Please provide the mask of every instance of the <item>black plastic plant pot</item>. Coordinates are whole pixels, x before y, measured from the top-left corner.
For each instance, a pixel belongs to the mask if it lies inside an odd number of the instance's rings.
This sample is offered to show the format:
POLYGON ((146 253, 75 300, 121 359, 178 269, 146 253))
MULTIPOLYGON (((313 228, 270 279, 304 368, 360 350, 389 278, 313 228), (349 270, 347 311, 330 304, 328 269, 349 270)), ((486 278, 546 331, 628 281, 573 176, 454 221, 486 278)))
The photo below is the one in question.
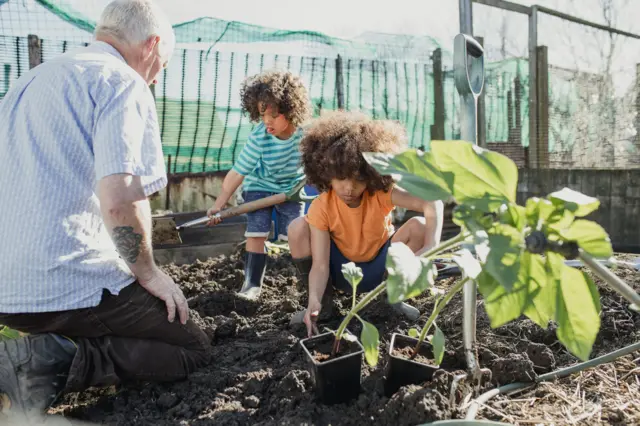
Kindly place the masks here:
POLYGON ((385 386, 385 393, 388 398, 397 392, 400 387, 412 384, 419 384, 431 380, 434 373, 440 368, 435 363, 431 344, 427 341, 423 341, 418 352, 419 357, 411 361, 409 357, 418 342, 418 339, 403 335, 394 333, 391 340, 389 347, 385 386), (418 361, 424 358, 434 364, 426 364, 418 361), (404 350, 407 352, 404 354, 393 354, 398 350, 404 350))
POLYGON ((332 332, 322 334, 301 340, 300 343, 309 362, 311 375, 314 382, 317 397, 324 404, 329 405, 347 402, 358 397, 361 390, 361 368, 363 359, 364 349, 358 341, 348 341, 343 338, 341 339, 338 353, 334 358, 330 358, 335 336, 332 332))

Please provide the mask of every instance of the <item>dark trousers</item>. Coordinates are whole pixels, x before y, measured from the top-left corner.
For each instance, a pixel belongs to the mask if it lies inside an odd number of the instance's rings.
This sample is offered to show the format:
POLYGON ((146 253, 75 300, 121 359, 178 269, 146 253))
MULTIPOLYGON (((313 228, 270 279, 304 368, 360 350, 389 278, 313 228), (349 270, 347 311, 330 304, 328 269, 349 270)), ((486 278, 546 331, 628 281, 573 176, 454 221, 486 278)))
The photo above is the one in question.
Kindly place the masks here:
POLYGON ((16 330, 30 334, 51 333, 60 334, 71 338, 78 346, 67 380, 66 391, 81 391, 89 387, 101 387, 114 385, 126 380, 170 381, 185 379, 190 372, 208 362, 209 337, 191 319, 184 326, 179 322, 177 313, 174 323, 168 323, 166 305, 135 282, 122 290, 117 296, 105 290, 100 304, 93 308, 47 313, 13 314, 0 314, 0 323, 16 330))

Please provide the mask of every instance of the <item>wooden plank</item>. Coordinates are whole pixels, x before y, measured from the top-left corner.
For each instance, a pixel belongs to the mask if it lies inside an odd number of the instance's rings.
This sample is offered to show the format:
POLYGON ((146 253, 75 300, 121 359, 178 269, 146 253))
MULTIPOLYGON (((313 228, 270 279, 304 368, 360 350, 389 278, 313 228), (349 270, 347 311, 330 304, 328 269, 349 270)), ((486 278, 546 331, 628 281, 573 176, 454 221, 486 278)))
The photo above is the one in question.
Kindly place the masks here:
POLYGON ((503 0, 473 0, 473 2, 484 5, 498 8, 513 12, 519 13, 527 15, 531 15, 531 7, 526 6, 519 4, 503 0))
POLYGON ((222 255, 231 255, 237 246, 237 243, 227 243, 223 244, 217 244, 193 246, 188 246, 172 248, 159 249, 155 249, 153 253, 156 264, 161 265, 165 265, 173 263, 177 265, 191 264, 197 260, 204 261, 222 255))
POLYGON ((42 60, 42 45, 41 41, 38 36, 31 34, 28 37, 29 68, 31 69, 41 64, 42 60))
MULTIPOLYGON (((609 211, 610 219, 610 225, 608 231, 611 241, 620 242, 625 240, 627 232, 626 227, 629 225, 625 223, 626 217, 626 191, 628 172, 621 170, 611 170, 610 189, 610 193, 609 197, 610 203, 609 211)), ((635 174, 636 179, 640 178, 640 174, 635 174)), ((633 226, 637 226, 637 217, 636 222, 633 226)))

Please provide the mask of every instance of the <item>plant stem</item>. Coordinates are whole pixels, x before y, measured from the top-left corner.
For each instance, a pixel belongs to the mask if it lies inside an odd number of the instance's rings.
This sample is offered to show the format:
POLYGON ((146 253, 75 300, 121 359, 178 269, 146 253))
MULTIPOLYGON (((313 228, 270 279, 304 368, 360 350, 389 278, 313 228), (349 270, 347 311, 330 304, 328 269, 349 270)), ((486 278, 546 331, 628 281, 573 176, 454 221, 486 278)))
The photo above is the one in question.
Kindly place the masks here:
POLYGON ((414 359, 417 355, 421 345, 425 338, 429 330, 440 312, 450 301, 457 292, 459 292, 470 278, 466 277, 459 281, 452 287, 449 290, 445 295, 441 303, 437 302, 432 313, 429 318, 419 337, 418 343, 416 345, 410 359, 414 359))
POLYGON ((332 358, 337 352, 338 346, 344 332, 348 324, 355 315, 363 308, 379 295, 386 289, 386 281, 384 281, 360 300, 351 310, 347 315, 340 325, 336 333, 334 343, 333 349, 331 354, 332 358))
POLYGON ((462 232, 454 237, 448 240, 441 243, 435 247, 422 254, 420 257, 427 258, 433 257, 441 252, 456 246, 462 242, 471 235, 469 232, 462 232))

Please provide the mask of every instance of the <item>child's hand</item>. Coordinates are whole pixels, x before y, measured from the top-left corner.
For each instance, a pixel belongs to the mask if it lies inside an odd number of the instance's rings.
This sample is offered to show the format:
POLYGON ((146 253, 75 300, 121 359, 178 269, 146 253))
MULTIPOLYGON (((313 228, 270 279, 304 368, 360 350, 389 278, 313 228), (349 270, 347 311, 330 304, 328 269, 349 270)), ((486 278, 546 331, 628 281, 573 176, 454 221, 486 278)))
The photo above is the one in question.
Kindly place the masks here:
POLYGON ((222 218, 218 217, 214 217, 221 209, 214 205, 207 211, 207 217, 208 215, 210 219, 206 226, 214 226, 222 222, 222 218))
POLYGON ((308 337, 312 337, 314 333, 319 334, 318 327, 317 329, 316 322, 318 317, 321 309, 321 303, 310 300, 308 307, 305 313, 304 320, 303 320, 307 327, 308 337))

